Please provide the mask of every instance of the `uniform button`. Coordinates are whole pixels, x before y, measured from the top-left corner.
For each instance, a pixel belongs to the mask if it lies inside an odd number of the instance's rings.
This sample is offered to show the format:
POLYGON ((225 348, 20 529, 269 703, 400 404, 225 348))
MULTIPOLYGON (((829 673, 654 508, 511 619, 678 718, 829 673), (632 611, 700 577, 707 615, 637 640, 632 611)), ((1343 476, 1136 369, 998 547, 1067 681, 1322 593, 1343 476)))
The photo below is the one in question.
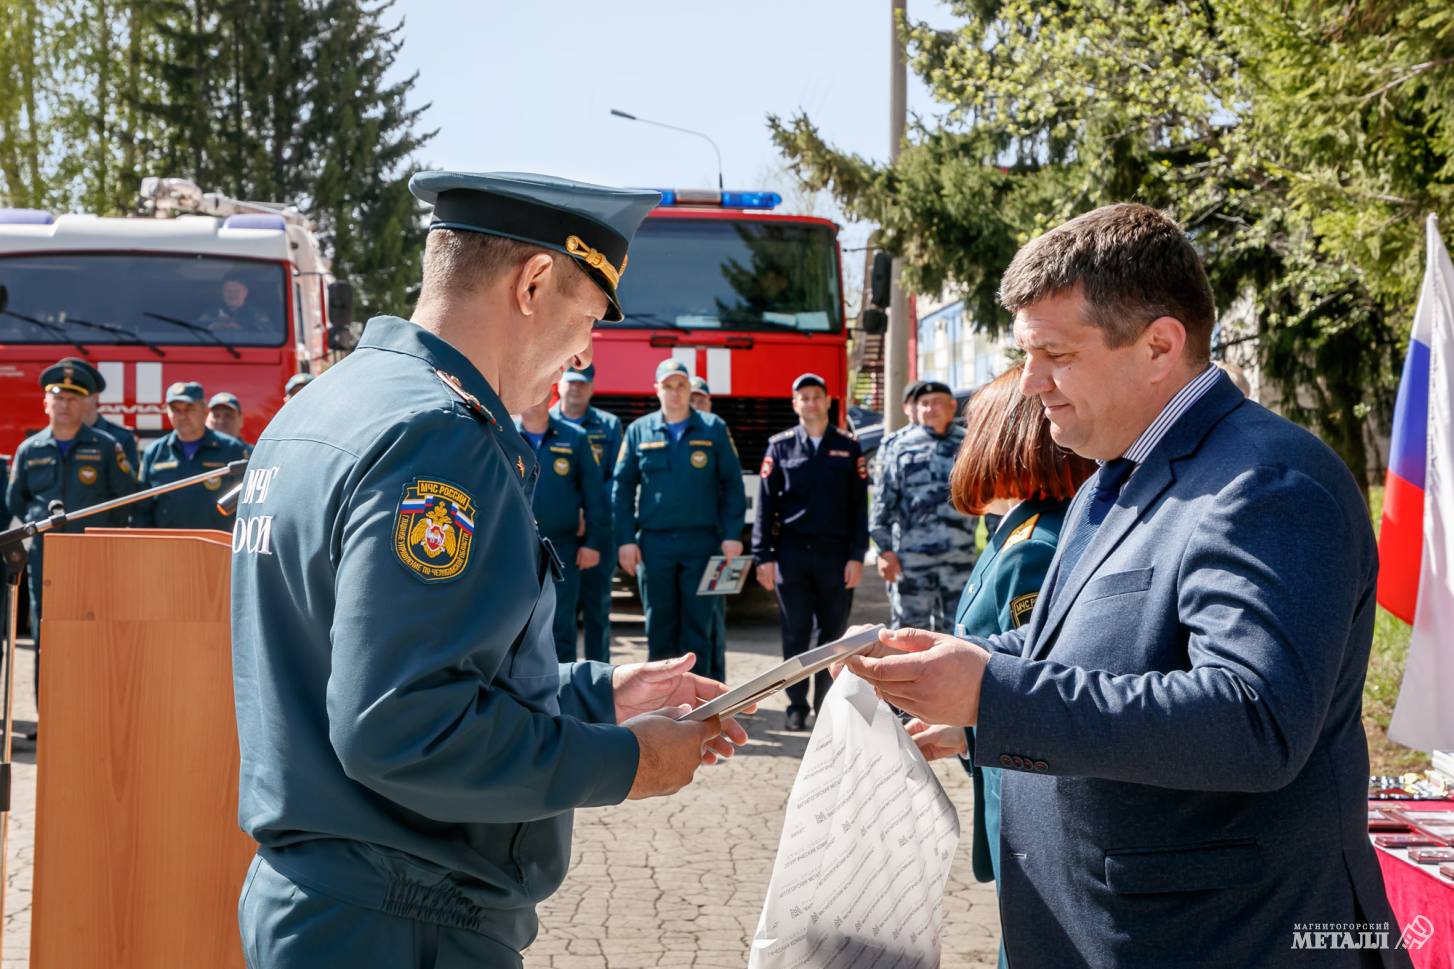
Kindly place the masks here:
POLYGON ((1010 755, 1006 754, 1002 754, 999 758, 1000 763, 1002 766, 1007 768, 1013 766, 1013 761, 1010 755))
POLYGON ((1044 772, 1048 770, 1048 763, 1042 760, 1034 761, 1033 767, 1036 772, 1044 772))
POLYGON ((1023 757, 1017 755, 1013 757, 1014 765, 1019 768, 1023 768, 1027 766, 1023 757))

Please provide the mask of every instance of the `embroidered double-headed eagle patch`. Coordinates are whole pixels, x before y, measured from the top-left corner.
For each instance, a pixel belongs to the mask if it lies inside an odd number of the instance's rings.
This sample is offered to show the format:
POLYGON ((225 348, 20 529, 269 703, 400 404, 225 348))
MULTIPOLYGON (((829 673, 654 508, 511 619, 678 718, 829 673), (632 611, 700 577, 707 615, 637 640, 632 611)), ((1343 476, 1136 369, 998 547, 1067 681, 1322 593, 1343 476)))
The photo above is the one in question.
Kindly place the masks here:
POLYGON ((475 501, 465 490, 447 482, 425 478, 417 478, 405 486, 397 512, 394 533, 396 553, 402 564, 425 583, 444 582, 457 578, 468 564, 473 538, 475 501))

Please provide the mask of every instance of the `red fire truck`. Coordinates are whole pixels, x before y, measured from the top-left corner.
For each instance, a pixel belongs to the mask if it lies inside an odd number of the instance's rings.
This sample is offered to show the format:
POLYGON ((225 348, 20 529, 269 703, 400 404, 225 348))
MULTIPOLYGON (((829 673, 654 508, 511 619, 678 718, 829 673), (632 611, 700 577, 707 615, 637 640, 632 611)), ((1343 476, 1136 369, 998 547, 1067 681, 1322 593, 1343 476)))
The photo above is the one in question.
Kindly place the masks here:
POLYGON ((675 357, 710 384, 714 412, 728 423, 741 457, 751 522, 757 489, 757 471, 770 436, 797 423, 791 407, 791 382, 796 375, 812 371, 824 378, 832 404, 831 421, 844 422, 848 376, 841 260, 835 223, 819 218, 775 213, 782 200, 776 193, 664 190, 662 201, 637 231, 618 291, 626 316, 621 323, 598 325, 594 337, 596 405, 617 415, 625 424, 660 407, 653 388, 655 368, 664 357, 675 357))
POLYGON ((288 206, 232 200, 180 179, 147 178, 142 185, 143 216, 117 218, 0 208, 0 453, 13 453, 20 440, 46 425, 38 382, 41 370, 63 356, 78 356, 97 365, 107 382, 99 407, 109 418, 135 430, 142 441, 165 434, 164 390, 172 381, 195 380, 210 394, 226 390, 239 396, 246 417, 245 434, 256 435, 281 405, 285 381, 300 371, 318 372, 334 360, 348 339, 352 294, 346 283, 334 283, 308 220, 288 206))

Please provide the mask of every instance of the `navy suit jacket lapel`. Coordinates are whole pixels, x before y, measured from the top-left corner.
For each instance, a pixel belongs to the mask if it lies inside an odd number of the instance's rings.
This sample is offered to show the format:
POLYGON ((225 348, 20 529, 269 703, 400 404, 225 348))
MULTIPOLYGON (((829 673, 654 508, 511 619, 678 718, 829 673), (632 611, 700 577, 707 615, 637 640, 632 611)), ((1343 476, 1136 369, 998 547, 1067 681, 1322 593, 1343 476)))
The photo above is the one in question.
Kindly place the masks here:
MULTIPOLYGON (((1045 615, 1032 617, 1032 625, 1038 626, 1027 640, 1028 658, 1043 659, 1053 646, 1057 632, 1072 604, 1105 560, 1176 479, 1175 464, 1194 454, 1213 427, 1227 414, 1246 399, 1227 376, 1223 375, 1176 423, 1133 474, 1071 574, 1059 575, 1060 550, 1056 556, 1046 583, 1052 592, 1049 603, 1042 600, 1045 615)), ((1067 521, 1078 522, 1090 487, 1089 483, 1081 489, 1067 516, 1067 521)), ((1060 536, 1063 549, 1069 528, 1060 536)))

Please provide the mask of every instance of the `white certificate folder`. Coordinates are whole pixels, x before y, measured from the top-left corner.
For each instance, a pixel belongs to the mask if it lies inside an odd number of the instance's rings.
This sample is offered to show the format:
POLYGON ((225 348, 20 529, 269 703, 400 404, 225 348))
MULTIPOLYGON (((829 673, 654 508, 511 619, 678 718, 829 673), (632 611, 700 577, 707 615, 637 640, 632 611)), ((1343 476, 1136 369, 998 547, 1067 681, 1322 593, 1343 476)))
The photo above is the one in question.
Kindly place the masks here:
POLYGON ((677 719, 699 721, 715 716, 731 715, 793 684, 801 681, 845 658, 871 649, 879 640, 879 634, 885 627, 880 623, 798 655, 682 715, 677 719))

